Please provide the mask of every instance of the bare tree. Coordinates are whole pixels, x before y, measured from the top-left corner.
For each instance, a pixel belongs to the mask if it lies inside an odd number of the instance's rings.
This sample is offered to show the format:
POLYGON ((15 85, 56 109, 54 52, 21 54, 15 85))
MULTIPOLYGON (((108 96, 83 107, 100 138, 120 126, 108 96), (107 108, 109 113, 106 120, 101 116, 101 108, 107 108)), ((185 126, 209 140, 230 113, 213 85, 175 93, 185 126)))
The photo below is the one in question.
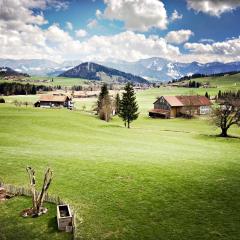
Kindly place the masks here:
POLYGON ((101 109, 99 111, 99 115, 100 119, 105 121, 109 122, 110 118, 111 120, 112 110, 112 102, 109 96, 110 95, 107 95, 102 99, 101 104, 101 109))
POLYGON ((36 186, 35 171, 33 168, 29 167, 26 168, 26 169, 29 176, 30 188, 31 188, 32 196, 32 203, 33 205, 31 211, 29 211, 30 214, 27 213, 27 215, 38 216, 42 214, 42 213, 46 211, 47 210, 43 208, 43 204, 45 196, 50 185, 52 180, 53 174, 52 170, 49 168, 46 170, 42 187, 41 192, 38 194, 36 190, 36 186))
POLYGON ((223 102, 217 107, 213 110, 212 115, 212 120, 215 125, 220 128, 221 128, 221 132, 220 136, 225 137, 229 136, 228 135, 228 130, 232 125, 236 125, 240 126, 240 106, 236 101, 232 100, 226 100, 223 102))

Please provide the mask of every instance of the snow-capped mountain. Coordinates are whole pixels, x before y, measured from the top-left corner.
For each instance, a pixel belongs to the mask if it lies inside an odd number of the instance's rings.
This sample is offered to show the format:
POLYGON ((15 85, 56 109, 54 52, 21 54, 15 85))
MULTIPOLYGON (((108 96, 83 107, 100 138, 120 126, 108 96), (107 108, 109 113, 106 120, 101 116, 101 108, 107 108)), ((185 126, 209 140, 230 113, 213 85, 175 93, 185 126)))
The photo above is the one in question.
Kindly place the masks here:
MULTIPOLYGON (((215 62, 203 64, 198 62, 186 63, 182 63, 161 58, 155 57, 153 58, 143 59, 135 62, 119 61, 110 60, 103 62, 97 62, 97 63, 126 73, 130 73, 134 75, 140 76, 146 79, 154 81, 167 81, 180 78, 184 76, 198 73, 201 74, 213 74, 236 71, 240 71, 240 62, 223 63, 219 62, 215 62)), ((58 63, 48 60, 33 59, 27 60, 22 60, 0 59, 0 66, 4 66, 12 68, 16 71, 23 72, 27 73, 31 75, 39 75, 57 76, 66 71, 82 63, 81 60, 66 61, 62 63, 58 63)))
POLYGON ((177 79, 187 75, 190 75, 198 73, 201 74, 214 74, 235 71, 240 71, 240 62, 223 63, 217 62, 208 63, 204 64, 196 62, 188 63, 183 63, 172 61, 166 59, 160 58, 148 58, 150 59, 145 59, 134 62, 121 62, 117 63, 105 62, 104 65, 123 71, 127 72, 144 77, 149 80, 162 81, 168 81, 173 79, 177 79))
POLYGON ((20 76, 29 77, 29 75, 25 73, 21 73, 12 69, 8 67, 0 67, 0 77, 15 76, 20 76))
POLYGON ((39 75, 37 76, 43 75, 41 76, 49 75, 56 76, 65 71, 81 63, 81 61, 66 61, 62 63, 57 63, 53 61, 49 60, 41 59, 22 59, 18 60, 8 59, 0 59, 0 66, 6 66, 11 68, 19 72, 25 72, 31 75, 39 75))

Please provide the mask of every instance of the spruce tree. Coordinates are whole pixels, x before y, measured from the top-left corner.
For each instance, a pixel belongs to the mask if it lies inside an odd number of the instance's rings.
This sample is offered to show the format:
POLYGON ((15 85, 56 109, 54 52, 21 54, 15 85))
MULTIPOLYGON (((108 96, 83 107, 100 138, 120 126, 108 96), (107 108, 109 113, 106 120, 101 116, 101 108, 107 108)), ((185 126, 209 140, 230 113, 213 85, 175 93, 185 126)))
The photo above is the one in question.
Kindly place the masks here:
POLYGON ((115 99, 115 114, 118 115, 120 111, 120 98, 119 93, 117 93, 115 99))
POLYGON ((206 98, 209 98, 208 92, 206 92, 205 95, 206 98))
POLYGON ((127 83, 124 89, 125 91, 122 96, 122 100, 120 102, 120 111, 118 115, 123 119, 126 128, 126 125, 129 129, 130 127, 130 123, 138 118, 139 113, 138 112, 138 107, 134 91, 132 84, 128 83, 127 83))

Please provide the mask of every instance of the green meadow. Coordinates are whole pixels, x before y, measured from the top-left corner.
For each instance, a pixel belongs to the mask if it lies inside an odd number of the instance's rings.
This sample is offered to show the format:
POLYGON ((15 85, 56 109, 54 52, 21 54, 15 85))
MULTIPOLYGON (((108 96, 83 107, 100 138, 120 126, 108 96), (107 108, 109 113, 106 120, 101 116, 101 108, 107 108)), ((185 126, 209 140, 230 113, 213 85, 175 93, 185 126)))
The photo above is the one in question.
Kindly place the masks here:
MULTIPOLYGON (((32 77, 24 78, 23 77, 23 81, 21 83, 25 84, 27 83, 39 85, 53 86, 57 86, 61 85, 63 87, 69 87, 75 85, 83 85, 87 83, 89 83, 89 81, 84 79, 79 78, 75 78, 57 77, 39 76, 30 76, 32 77), (47 82, 42 82, 45 80, 47 82)), ((6 80, 0 77, 0 82, 14 82, 14 80, 6 80)))
MULTIPOLYGON (((49 190, 50 194, 58 195, 73 206, 77 212, 77 238, 81 239, 178 240, 240 240, 239 222, 240 218, 240 128, 233 127, 229 133, 236 138, 217 138, 219 130, 212 125, 207 117, 197 117, 191 120, 181 119, 152 119, 147 116, 147 110, 151 108, 157 96, 189 94, 189 89, 162 87, 136 92, 141 114, 138 120, 133 122, 131 130, 124 128, 121 120, 116 116, 108 123, 101 121, 95 116, 86 111, 79 111, 84 103, 89 111, 95 99, 79 101, 77 110, 71 111, 64 109, 43 109, 28 107, 17 107, 9 103, 0 105, 0 176, 5 182, 21 186, 28 186, 28 177, 24 168, 30 165, 36 169, 39 187, 42 180, 44 170, 49 166, 54 170, 54 179, 49 190)), ((24 198, 13 198, 8 202, 0 203, 0 239, 14 239, 14 232, 19 231, 18 239, 68 239, 69 235, 57 233, 54 218, 55 206, 49 205, 49 213, 37 219, 23 219, 18 215, 21 210, 30 206, 31 200, 24 198)), ((225 84, 219 80, 217 88, 190 90, 202 95, 207 91, 212 95, 217 93, 219 89, 239 89, 239 77, 232 82, 225 84)))

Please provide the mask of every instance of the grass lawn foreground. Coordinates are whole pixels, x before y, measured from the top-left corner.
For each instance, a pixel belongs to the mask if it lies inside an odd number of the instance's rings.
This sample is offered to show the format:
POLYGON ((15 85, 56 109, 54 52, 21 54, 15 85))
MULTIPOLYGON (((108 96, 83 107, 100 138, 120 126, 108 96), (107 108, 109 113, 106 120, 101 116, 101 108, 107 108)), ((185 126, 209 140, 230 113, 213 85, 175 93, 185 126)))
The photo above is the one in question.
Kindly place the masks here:
MULTIPOLYGON (((78 239, 116 239, 183 240, 187 239, 202 240, 240 240, 240 187, 240 138, 232 138, 224 139, 215 136, 218 132, 206 119, 200 118, 190 120, 178 119, 165 120, 148 118, 145 110, 151 106, 156 93, 150 90, 137 95, 142 113, 137 121, 133 123, 132 129, 125 129, 120 119, 116 117, 109 123, 101 121, 94 116, 80 111, 68 111, 64 109, 49 109, 19 108, 9 104, 0 105, 0 176, 5 182, 14 184, 27 186, 28 182, 25 166, 29 165, 36 169, 40 185, 43 172, 48 165, 55 171, 50 193, 58 195, 74 206, 77 211, 78 227, 78 239)), ((17 229, 22 229, 17 239, 34 239, 33 233, 40 231, 33 221, 26 220, 26 224, 18 223, 19 219, 13 217, 30 202, 27 198, 20 201, 16 198, 7 202, 5 207, 0 204, 0 220, 1 232, 0 239, 11 239, 17 229), (6 227, 4 218, 9 223, 6 227), (33 232, 29 231, 31 223, 33 232)), ((61 239, 57 233, 51 232, 54 224, 52 214, 55 209, 50 208, 50 214, 35 220, 43 223, 42 239, 61 239), (44 229, 49 222, 49 229, 44 229)), ((240 136, 240 130, 234 127, 230 130, 231 135, 240 136)))

